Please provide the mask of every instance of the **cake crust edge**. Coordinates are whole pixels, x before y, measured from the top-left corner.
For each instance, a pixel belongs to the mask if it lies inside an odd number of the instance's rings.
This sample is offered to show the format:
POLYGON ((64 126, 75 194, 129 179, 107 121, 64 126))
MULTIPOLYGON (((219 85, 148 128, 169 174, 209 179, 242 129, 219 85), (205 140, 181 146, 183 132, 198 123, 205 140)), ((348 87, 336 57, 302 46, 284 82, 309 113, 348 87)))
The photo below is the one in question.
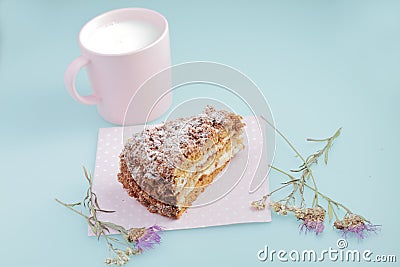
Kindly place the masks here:
POLYGON ((190 194, 187 198, 187 202, 184 207, 180 207, 173 205, 171 205, 156 199, 143 190, 141 188, 132 177, 125 160, 122 155, 120 158, 120 171, 117 176, 119 181, 130 196, 133 197, 140 203, 147 208, 148 211, 152 213, 156 213, 169 218, 174 219, 179 219, 197 197, 204 191, 207 186, 211 184, 214 179, 225 167, 230 161, 225 162, 221 167, 217 169, 209 175, 202 175, 198 182, 196 183, 195 188, 190 194))

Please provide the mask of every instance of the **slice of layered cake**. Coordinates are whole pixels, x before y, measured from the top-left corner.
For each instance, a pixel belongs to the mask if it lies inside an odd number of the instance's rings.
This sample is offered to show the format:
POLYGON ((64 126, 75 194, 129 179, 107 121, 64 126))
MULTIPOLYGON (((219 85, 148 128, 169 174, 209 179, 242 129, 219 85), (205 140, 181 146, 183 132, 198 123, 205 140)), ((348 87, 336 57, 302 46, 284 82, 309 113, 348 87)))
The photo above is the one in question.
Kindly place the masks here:
POLYGON ((213 107, 207 106, 202 114, 192 117, 173 120, 152 128, 147 128, 140 133, 136 133, 129 139, 120 155, 120 172, 117 180, 122 183, 130 196, 134 197, 151 212, 160 214, 175 219, 179 218, 182 214, 213 180, 216 175, 220 172, 235 155, 244 148, 242 137, 244 124, 241 116, 224 110, 216 111, 213 107))

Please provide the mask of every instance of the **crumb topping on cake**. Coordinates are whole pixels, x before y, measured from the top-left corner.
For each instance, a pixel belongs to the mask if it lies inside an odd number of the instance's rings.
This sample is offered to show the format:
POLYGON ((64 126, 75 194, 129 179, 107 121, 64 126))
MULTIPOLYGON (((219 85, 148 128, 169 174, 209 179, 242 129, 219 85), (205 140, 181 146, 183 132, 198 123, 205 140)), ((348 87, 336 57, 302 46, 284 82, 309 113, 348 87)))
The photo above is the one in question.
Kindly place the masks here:
POLYGON ((133 176, 140 176, 149 179, 154 179, 161 178, 168 182, 174 181, 173 176, 175 168, 181 164, 186 160, 195 158, 210 141, 214 143, 224 136, 221 132, 229 133, 229 132, 241 129, 244 125, 241 121, 241 117, 232 113, 223 110, 217 111, 211 106, 206 106, 204 113, 197 116, 170 121, 158 126, 151 128, 147 128, 141 133, 136 133, 129 139, 122 152, 122 154, 128 163, 128 167, 133 176), (145 170, 137 167, 139 166, 146 166, 145 170))
POLYGON ((141 132, 133 134, 128 140, 120 156, 121 161, 118 179, 128 191, 130 195, 136 198, 152 212, 156 212, 172 218, 178 218, 184 208, 181 204, 190 205, 212 180, 234 155, 243 148, 241 133, 245 124, 241 121, 242 117, 231 112, 222 110, 216 111, 212 106, 207 106, 202 114, 187 118, 172 120, 157 126, 148 127, 141 132))

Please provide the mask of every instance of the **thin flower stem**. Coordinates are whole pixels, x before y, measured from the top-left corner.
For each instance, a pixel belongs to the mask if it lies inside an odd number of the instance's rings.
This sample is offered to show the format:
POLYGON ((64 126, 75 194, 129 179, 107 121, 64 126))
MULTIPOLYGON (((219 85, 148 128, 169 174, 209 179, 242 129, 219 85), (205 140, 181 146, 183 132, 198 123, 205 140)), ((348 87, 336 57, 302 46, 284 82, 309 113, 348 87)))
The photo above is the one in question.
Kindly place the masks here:
POLYGON ((96 235, 98 240, 103 236, 108 246, 109 253, 113 252, 116 256, 112 258, 108 257, 104 262, 108 265, 115 264, 121 266, 125 264, 130 260, 129 256, 140 254, 144 250, 141 248, 152 248, 152 244, 160 244, 160 237, 156 232, 163 229, 159 226, 155 225, 149 228, 143 227, 144 232, 141 235, 137 240, 129 240, 130 230, 126 230, 124 227, 114 223, 106 221, 101 221, 99 218, 98 212, 113 212, 115 211, 104 210, 100 208, 96 194, 92 191, 93 177, 91 173, 87 171, 85 167, 83 167, 85 177, 89 185, 84 199, 82 202, 67 204, 57 199, 55 199, 58 203, 84 218, 94 235, 96 235), (110 229, 114 230, 121 234, 122 238, 114 237, 110 235, 110 229), (86 214, 74 208, 76 205, 86 209, 86 214), (125 242, 127 246, 125 250, 120 247, 125 246, 125 242))
MULTIPOLYGON (((56 198, 55 200, 60 204, 64 206, 72 211, 85 218, 88 222, 92 219, 96 222, 99 222, 95 213, 91 216, 94 216, 91 218, 87 216, 80 211, 77 210, 73 208, 69 205, 63 202, 56 198)), ((108 245, 113 252, 117 254, 117 251, 113 246, 104 230, 105 229, 100 229, 100 236, 103 235, 108 245)))
POLYGON ((267 193, 266 197, 270 197, 272 194, 282 189, 288 187, 286 186, 292 185, 292 181, 291 183, 287 183, 272 191, 268 194, 267 193))
POLYGON ((269 167, 287 176, 292 180, 296 180, 296 178, 290 174, 272 165, 268 165, 271 166, 269 167))
MULTIPOLYGON (((316 183, 316 181, 312 172, 310 168, 307 163, 305 163, 308 171, 311 177, 313 182, 315 195, 314 194, 315 205, 318 206, 318 195, 317 195, 319 191, 318 190, 316 183)), ((306 185, 305 181, 303 184, 306 185)))
MULTIPOLYGON (((315 192, 327 201, 332 203, 339 207, 343 208, 347 213, 352 213, 349 208, 348 208, 342 204, 334 200, 322 193, 318 191, 319 192, 315 192)), ((296 180, 296 178, 290 174, 272 165, 269 165, 271 168, 287 176, 292 180, 296 180)), ((305 182, 304 186, 314 191, 315 189, 307 184, 305 182)), ((297 183, 299 182, 295 182, 293 183, 297 183)))
POLYGON ((317 139, 309 138, 305 139, 308 141, 319 142, 329 141, 330 137, 329 138, 321 139, 317 139))
POLYGON ((332 211, 336 219, 336 221, 339 220, 338 216, 334 208, 332 208, 332 211))
MULTIPOLYGON (((349 208, 348 208, 342 204, 336 201, 335 201, 329 197, 324 194, 320 192, 317 193, 326 200, 326 201, 331 202, 337 206, 339 206, 343 208, 347 213, 352 213, 349 208)), ((305 185, 305 186, 312 190, 315 190, 312 187, 306 184, 305 185)))
POLYGON ((261 118, 275 130, 285 141, 296 154, 298 156, 305 162, 304 158, 302 156, 297 150, 285 136, 280 130, 279 130, 263 116, 261 114, 261 118))
POLYGON ((84 214, 80 211, 77 210, 73 208, 69 205, 63 202, 56 198, 54 199, 60 204, 66 207, 79 215, 83 217, 87 220, 89 220, 89 217, 84 214))
MULTIPOLYGON (((83 217, 89 222, 91 219, 80 211, 77 210, 73 208, 69 205, 63 202, 56 198, 55 200, 62 205, 74 212, 83 217)), ((117 253, 117 252, 110 242, 108 237, 105 232, 104 229, 101 229, 100 232, 100 236, 103 235, 109 247, 111 248, 113 252, 117 253)), ((93 219, 95 222, 99 222, 96 215, 94 213, 93 218, 93 219)))
POLYGON ((298 186, 294 185, 293 187, 294 187, 292 191, 286 198, 285 207, 286 205, 287 207, 292 199, 293 203, 294 206, 295 198, 294 196, 298 189, 298 186))
POLYGON ((304 158, 292 144, 279 129, 278 129, 263 116, 261 114, 261 118, 275 130, 285 141, 296 154, 303 162, 306 168, 312 179, 314 187, 314 191, 315 193, 314 198, 316 202, 316 205, 318 205, 318 190, 315 178, 314 178, 313 174, 309 165, 304 158))

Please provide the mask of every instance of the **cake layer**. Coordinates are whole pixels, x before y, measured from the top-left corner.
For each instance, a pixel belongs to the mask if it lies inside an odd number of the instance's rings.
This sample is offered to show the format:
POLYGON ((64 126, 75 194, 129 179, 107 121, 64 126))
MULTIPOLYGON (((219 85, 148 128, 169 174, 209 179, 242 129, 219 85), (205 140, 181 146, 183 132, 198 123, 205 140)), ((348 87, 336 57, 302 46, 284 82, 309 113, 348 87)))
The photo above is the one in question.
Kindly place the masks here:
MULTIPOLYGON (((175 177, 181 181, 181 188, 177 194, 177 201, 176 205, 181 206, 189 206, 193 203, 188 197, 192 191, 197 189, 199 180, 201 180, 203 175, 211 175, 215 170, 220 168, 233 158, 237 153, 243 149, 242 138, 238 136, 222 144, 215 153, 208 155, 208 158, 212 159, 212 162, 205 161, 197 166, 198 171, 192 171, 176 170, 175 177)), ((206 186, 210 183, 206 183, 201 186, 206 186)))
MULTIPOLYGON (((158 200, 154 198, 149 194, 140 188, 140 187, 132 177, 130 172, 124 159, 121 157, 120 164, 120 172, 118 175, 118 181, 123 184, 123 188, 127 190, 127 191, 130 196, 135 198, 143 205, 152 213, 157 213, 164 216, 174 219, 178 219, 189 206, 179 206, 168 204, 162 201, 158 200)), ((214 178, 218 173, 222 171, 228 162, 227 161, 224 165, 219 168, 214 170, 211 174, 207 175, 202 175, 196 186, 196 189, 192 191, 188 197, 188 201, 193 202, 205 189, 205 185, 210 184, 214 178)))
POLYGON ((125 145, 120 157, 121 161, 120 172, 118 179, 131 196, 135 197, 151 211, 173 218, 178 218, 185 207, 189 206, 212 180, 215 175, 221 170, 234 155, 244 147, 242 143, 242 134, 244 125, 241 121, 242 117, 227 111, 217 111, 211 107, 207 107, 202 115, 174 120, 152 128, 147 128, 143 132, 134 134, 125 145))

